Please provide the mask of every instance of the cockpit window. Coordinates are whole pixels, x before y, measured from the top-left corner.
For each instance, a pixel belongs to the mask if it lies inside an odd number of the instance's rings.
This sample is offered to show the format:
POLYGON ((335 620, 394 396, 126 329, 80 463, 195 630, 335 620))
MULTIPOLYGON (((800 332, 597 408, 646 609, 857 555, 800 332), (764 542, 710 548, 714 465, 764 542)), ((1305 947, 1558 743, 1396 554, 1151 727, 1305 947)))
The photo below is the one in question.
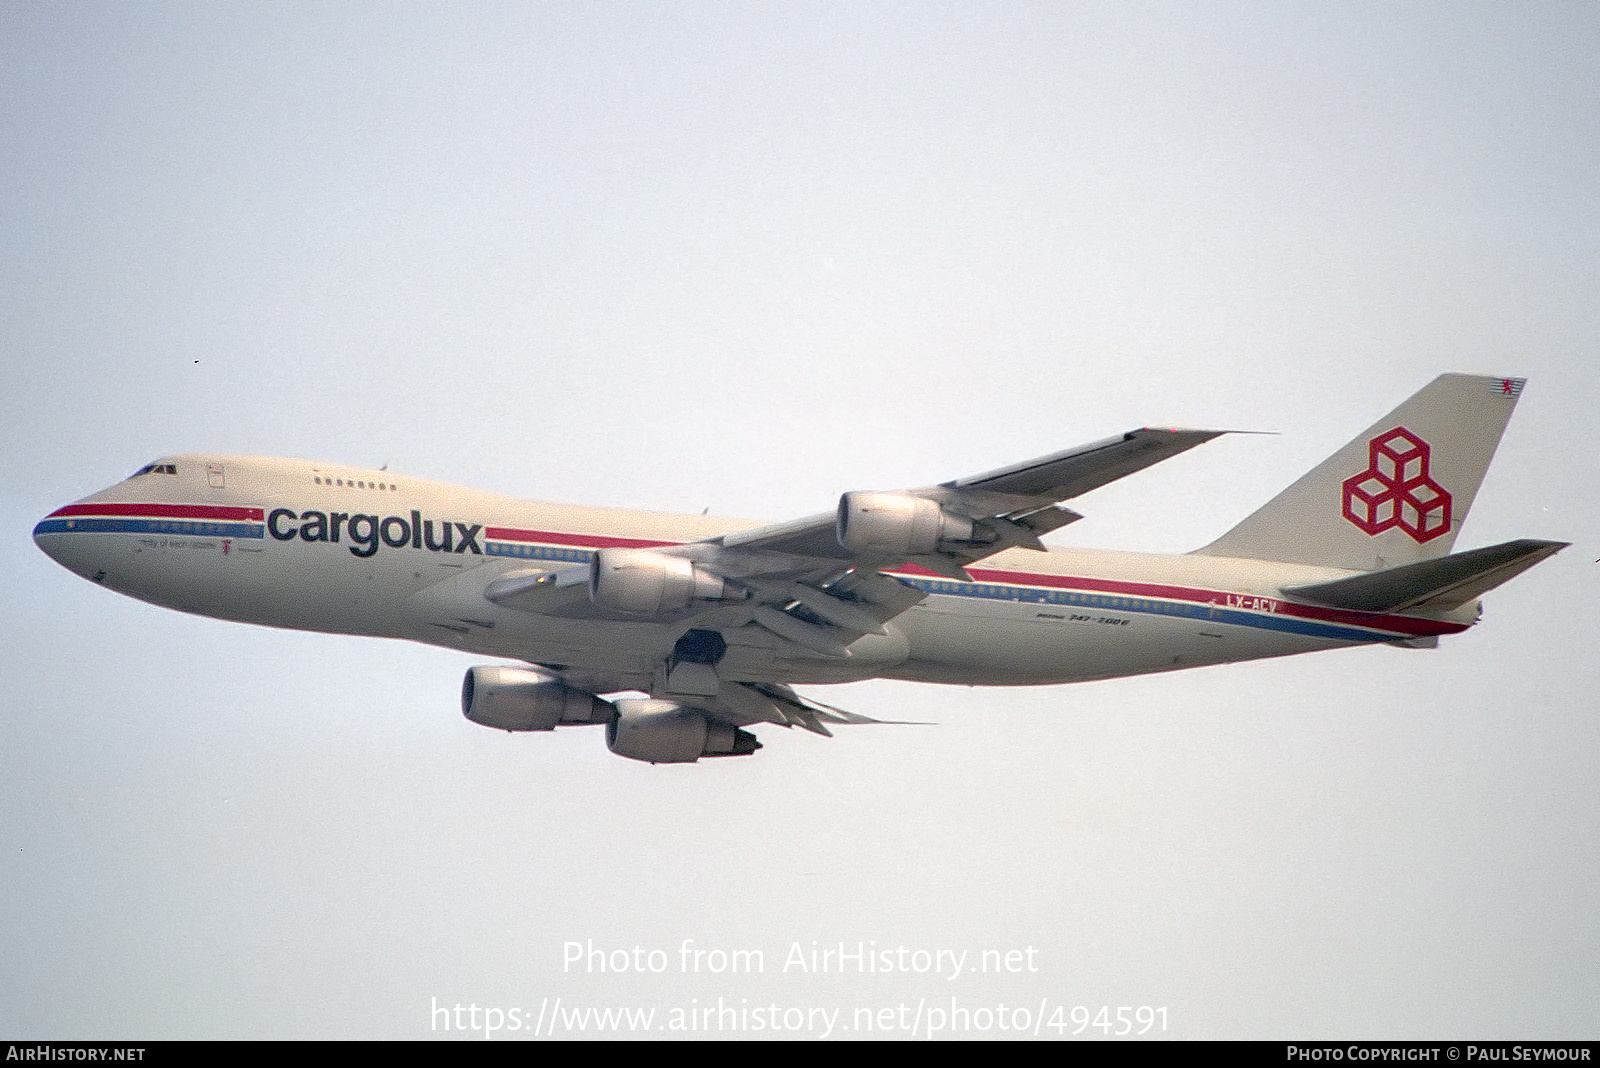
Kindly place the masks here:
POLYGON ((150 474, 158 474, 177 475, 176 465, 171 463, 154 463, 146 465, 130 476, 128 480, 150 474))

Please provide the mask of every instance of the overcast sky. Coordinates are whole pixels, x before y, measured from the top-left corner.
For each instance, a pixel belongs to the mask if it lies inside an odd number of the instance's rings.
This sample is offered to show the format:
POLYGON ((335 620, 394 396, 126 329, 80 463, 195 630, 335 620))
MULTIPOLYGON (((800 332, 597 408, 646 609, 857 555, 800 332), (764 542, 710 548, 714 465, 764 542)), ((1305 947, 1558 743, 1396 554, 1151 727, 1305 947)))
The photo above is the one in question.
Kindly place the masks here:
POLYGON ((1600 1031, 1600 777, 1595 414, 1600 378, 1600 12, 1590 3, 1091 4, 8 4, 0 6, 1 563, 8 577, 0 641, 0 1035, 20 1038, 441 1037, 433 1005, 683 1007, 723 1003, 841 1010, 918 1006, 1164 1007, 1171 1037, 1591 1037, 1600 1031), (1441 371, 1528 375, 1529 385, 1457 547, 1537 536, 1576 544, 1489 597, 1484 624, 1430 652, 1377 648, 1070 687, 1007 691, 876 683, 808 692, 865 714, 939 725, 849 728, 832 740, 766 728, 756 757, 659 768, 614 758, 592 728, 513 738, 464 721, 456 694, 470 657, 421 646, 253 628, 161 611, 83 582, 37 551, 28 533, 38 518, 168 452, 252 453, 367 464, 538 499, 781 520, 829 508, 842 490, 928 484, 1155 423, 1280 431, 1222 439, 1074 503, 1087 516, 1054 542, 1178 553, 1205 543, 1441 371), (785 973, 789 948, 815 942, 938 951, 1028 950, 1037 971, 955 977, 785 973), (571 942, 672 954, 662 975, 563 971, 571 942), (762 975, 681 975, 683 940, 766 954, 762 975))

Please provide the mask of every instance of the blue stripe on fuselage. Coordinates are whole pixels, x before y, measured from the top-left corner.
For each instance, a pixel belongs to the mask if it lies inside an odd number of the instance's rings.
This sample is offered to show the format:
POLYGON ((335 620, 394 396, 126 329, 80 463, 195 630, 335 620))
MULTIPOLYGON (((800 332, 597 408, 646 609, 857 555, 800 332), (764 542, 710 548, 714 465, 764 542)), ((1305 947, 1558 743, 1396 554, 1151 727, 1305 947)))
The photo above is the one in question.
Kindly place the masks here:
POLYGON ((164 519, 89 518, 46 519, 35 526, 33 535, 70 533, 121 533, 199 535, 236 538, 259 539, 264 538, 264 524, 164 519))
MULTIPOLYGON (((1287 615, 1244 611, 1195 602, 1072 591, 997 583, 973 583, 900 575, 897 579, 928 594, 1055 606, 1084 610, 1188 619, 1269 630, 1347 642, 1394 641, 1396 633, 1326 623, 1287 615)), ((161 519, 89 518, 45 519, 34 528, 34 534, 109 533, 159 534, 264 539, 264 524, 161 519)), ((593 551, 570 547, 487 540, 484 553, 489 556, 575 564, 587 563, 593 551)))
MULTIPOLYGON (((1285 632, 1340 641, 1367 642, 1395 640, 1396 633, 1320 622, 1286 615, 1250 612, 1191 602, 1071 591, 995 583, 968 583, 897 574, 898 580, 929 594, 995 600, 1197 620, 1285 632)), ((516 542, 487 541, 484 550, 490 556, 568 563, 586 563, 593 554, 590 550, 516 542)))
POLYGON ((1368 642, 1393 640, 1397 635, 1391 632, 1335 625, 1284 615, 1248 612, 1200 603, 989 583, 967 583, 900 575, 900 581, 931 594, 1059 606, 1093 611, 1192 619, 1346 641, 1368 642))

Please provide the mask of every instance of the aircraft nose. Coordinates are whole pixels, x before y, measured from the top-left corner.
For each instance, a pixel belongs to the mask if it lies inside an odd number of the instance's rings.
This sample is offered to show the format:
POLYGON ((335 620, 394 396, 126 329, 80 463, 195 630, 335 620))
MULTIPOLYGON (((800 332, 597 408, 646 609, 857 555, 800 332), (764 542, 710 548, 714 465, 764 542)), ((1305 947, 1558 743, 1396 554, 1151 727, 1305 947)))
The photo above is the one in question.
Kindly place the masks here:
POLYGON ((66 521, 60 515, 60 509, 39 521, 33 529, 33 540, 40 550, 58 562, 70 567, 63 558, 63 541, 68 529, 66 521))
POLYGON ((94 546, 84 536, 84 520, 72 516, 73 505, 68 505, 53 512, 39 521, 33 529, 33 539, 40 550, 64 567, 81 576, 92 578, 98 573, 104 574, 94 546))

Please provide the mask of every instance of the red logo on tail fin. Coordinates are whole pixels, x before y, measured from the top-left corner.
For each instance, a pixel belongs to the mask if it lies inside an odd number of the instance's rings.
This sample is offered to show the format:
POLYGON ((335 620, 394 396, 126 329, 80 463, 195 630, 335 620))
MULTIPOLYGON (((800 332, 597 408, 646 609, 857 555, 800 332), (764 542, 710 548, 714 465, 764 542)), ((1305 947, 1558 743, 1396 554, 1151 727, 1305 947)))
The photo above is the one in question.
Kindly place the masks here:
POLYGON ((1401 426, 1370 440, 1368 469, 1343 481, 1343 516, 1371 536, 1398 526, 1420 544, 1446 533, 1451 527, 1452 495, 1430 477, 1430 445, 1406 429, 1401 426))

